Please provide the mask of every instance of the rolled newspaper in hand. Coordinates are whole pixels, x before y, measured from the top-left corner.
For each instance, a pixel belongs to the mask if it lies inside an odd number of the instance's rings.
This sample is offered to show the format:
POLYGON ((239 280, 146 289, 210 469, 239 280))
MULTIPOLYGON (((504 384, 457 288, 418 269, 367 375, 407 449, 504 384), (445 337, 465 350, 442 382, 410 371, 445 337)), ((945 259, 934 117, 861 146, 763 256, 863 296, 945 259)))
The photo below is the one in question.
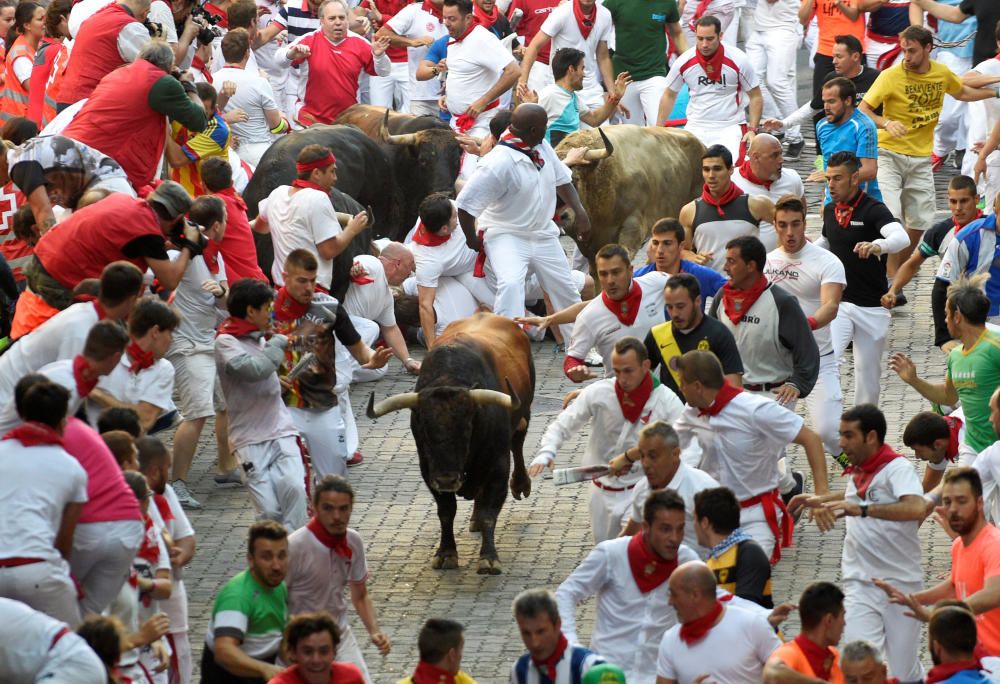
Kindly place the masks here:
POLYGON ((605 465, 592 465, 569 468, 554 469, 553 473, 553 483, 558 486, 577 483, 581 482, 590 481, 609 474, 610 470, 609 466, 605 465))

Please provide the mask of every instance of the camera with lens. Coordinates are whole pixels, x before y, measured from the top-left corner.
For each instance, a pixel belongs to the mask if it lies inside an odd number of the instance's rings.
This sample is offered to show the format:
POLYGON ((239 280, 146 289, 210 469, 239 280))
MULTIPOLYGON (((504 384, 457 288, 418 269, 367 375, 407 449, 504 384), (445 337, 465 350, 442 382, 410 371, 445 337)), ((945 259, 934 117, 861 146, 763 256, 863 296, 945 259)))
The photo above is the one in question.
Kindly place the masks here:
POLYGON ((143 25, 146 29, 152 39, 160 39, 165 38, 166 34, 163 25, 159 23, 151 21, 148 18, 143 21, 143 25))
POLYGON ((192 19, 200 19, 202 24, 199 29, 197 36, 197 40, 200 45, 207 45, 223 35, 217 24, 221 21, 221 17, 215 15, 207 11, 202 7, 196 5, 191 12, 192 19))

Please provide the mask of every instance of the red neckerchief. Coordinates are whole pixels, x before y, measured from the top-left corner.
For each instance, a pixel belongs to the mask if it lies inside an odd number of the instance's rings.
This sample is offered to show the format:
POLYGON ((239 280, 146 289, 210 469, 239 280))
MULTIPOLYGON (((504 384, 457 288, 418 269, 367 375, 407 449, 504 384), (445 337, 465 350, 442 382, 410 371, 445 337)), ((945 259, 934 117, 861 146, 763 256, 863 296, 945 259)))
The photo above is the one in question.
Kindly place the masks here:
POLYGON ((739 196, 744 194, 742 190, 734 183, 730 183, 730 185, 726 192, 718 199, 712 196, 707 185, 703 185, 703 189, 701 199, 709 205, 716 207, 719 217, 724 217, 725 213, 723 207, 731 202, 739 196))
POLYGON ((969 660, 937 665, 932 668, 928 673, 926 680, 926 684, 933 684, 947 680, 959 672, 972 670, 978 672, 983 668, 979 660, 969 660))
POLYGON ((135 340, 131 340, 125 350, 132 362, 129 368, 129 373, 137 374, 143 370, 150 368, 155 364, 156 360, 153 353, 142 349, 135 340))
POLYGON ((883 444, 879 450, 862 464, 850 466, 844 470, 844 474, 850 474, 857 490, 858 495, 861 499, 865 499, 867 490, 875 476, 887 465, 897 458, 903 458, 900 454, 896 452, 887 444, 883 444))
POLYGON ((77 394, 82 398, 87 396, 94 388, 98 384, 99 378, 95 378, 90 380, 84 378, 83 372, 90 369, 90 365, 86 358, 81 355, 76 355, 73 360, 72 370, 76 386, 77 394))
POLYGON ((534 164, 537 170, 543 169, 544 161, 537 147, 531 147, 524 143, 523 140, 515 135, 509 129, 502 135, 498 144, 518 151, 527 156, 534 164))
POLYGON ((962 420, 953 416, 944 416, 949 428, 949 444, 946 453, 947 460, 954 462, 958 454, 959 448, 959 434, 963 424, 962 420))
POLYGON ((53 445, 62 446, 63 442, 62 437, 51 427, 42 423, 32 421, 28 421, 14 428, 5 434, 2 438, 4 440, 16 440, 26 447, 45 445, 53 445))
POLYGON ((985 215, 981 209, 976 211, 977 212, 975 217, 965 224, 959 225, 957 221, 952 216, 952 221, 954 228, 953 232, 957 233, 959 230, 973 221, 983 217, 985 215))
MULTIPOLYGON (((699 65, 701 66, 709 82, 720 82, 722 78, 724 51, 723 45, 720 41, 718 48, 715 53, 709 57, 705 57, 699 50, 695 49, 695 55, 699 65)), ((705 0, 702 0, 702 4, 705 4, 705 0)))
POLYGON ((716 600, 714 606, 710 612, 701 617, 681 625, 679 635, 682 641, 689 647, 693 646, 704 639, 714 626, 715 622, 722 613, 723 609, 722 603, 716 600))
POLYGON ((821 647, 803 634, 799 634, 794 640, 795 644, 799 647, 809 664, 815 676, 825 681, 829 680, 830 675, 835 659, 835 654, 831 649, 821 647))
POLYGON ((627 553, 629 564, 633 579, 642 593, 648 593, 666 582, 678 564, 676 559, 671 561, 663 559, 650 548, 643 533, 640 532, 632 536, 628 544, 627 553))
POLYGON ((491 14, 486 14, 477 3, 473 3, 473 14, 476 22, 488 30, 490 30, 499 18, 499 10, 495 3, 491 14))
POLYGON ((441 6, 434 5, 430 0, 424 0, 422 5, 422 9, 436 18, 439 22, 443 22, 442 10, 441 6))
POLYGON ((562 634, 560 634, 559 642, 556 648, 550 656, 543 660, 538 660, 532 657, 532 661, 540 672, 544 672, 548 680, 552 682, 556 682, 557 672, 557 665, 562 658, 568 646, 568 639, 562 634))
POLYGON ((602 291, 601 297, 604 304, 616 317, 623 325, 630 326, 635 322, 639 311, 642 295, 642 290, 640 285, 633 279, 628 294, 621 300, 613 300, 608 296, 606 291, 602 291))
POLYGON ((152 521, 148 513, 143 520, 145 528, 145 532, 140 546, 137 553, 137 557, 142 558, 147 561, 154 567, 159 560, 159 546, 156 542, 156 538, 152 521))
POLYGON ((211 2, 206 2, 203 6, 205 11, 215 16, 220 20, 217 25, 223 29, 228 29, 228 12, 223 10, 211 2))
POLYGON ((311 181, 307 180, 299 179, 293 180, 292 186, 296 188, 307 188, 317 190, 325 194, 329 194, 329 191, 321 186, 311 181))
POLYGON ((635 423, 641 416, 642 409, 644 408, 654 388, 653 378, 651 373, 647 373, 647 376, 637 388, 631 392, 626 393, 616 381, 614 385, 617 399, 623 415, 628 422, 635 423))
POLYGON ((166 523, 175 519, 175 517, 170 507, 167 499, 164 495, 158 494, 154 494, 153 499, 161 518, 164 523, 166 523))
MULTIPOLYGON (((358 273, 360 274, 350 276, 351 282, 358 285, 366 285, 375 282, 374 279, 367 276, 366 273, 358 273)), ((356 261, 353 265, 358 265, 356 261)))
POLYGON ((696 23, 706 12, 712 0, 701 0, 697 6, 691 22, 689 23, 689 27, 693 33, 696 32, 696 23))
POLYGON ((836 222, 844 229, 848 228, 855 209, 865 195, 863 191, 859 190, 857 197, 852 203, 846 204, 838 202, 835 205, 834 210, 836 222))
POLYGON ((443 669, 421 660, 418 664, 411 679, 412 684, 456 684, 455 676, 443 669))
POLYGON ((757 281, 748 289, 744 290, 734 288, 730 280, 722 287, 722 299, 724 310, 727 316, 734 325, 738 325, 742 317, 752 307, 767 288, 769 283, 765 275, 761 275, 757 281))
POLYGON ((447 46, 455 45, 462 42, 475 29, 477 25, 477 21, 474 20, 470 22, 468 27, 463 34, 456 38, 452 40, 448 41, 447 46))
POLYGON ((428 228, 421 221, 413 237, 413 242, 424 246, 435 247, 446 243, 450 239, 450 235, 441 235, 433 233, 428 228))
POLYGON ((297 320, 303 317, 308 311, 310 303, 301 304, 289 295, 285 287, 281 287, 277 292, 274 305, 274 316, 276 321, 284 323, 297 320))
POLYGON ((746 180, 752 183, 763 187, 768 190, 770 189, 771 185, 774 181, 765 180, 756 176, 752 170, 750 160, 748 159, 744 161, 740 167, 740 172, 746 180))
POLYGON ((77 303, 89 302, 92 303, 97 314, 99 320, 105 320, 107 317, 106 311, 100 302, 97 296, 89 294, 81 294, 74 295, 73 301, 77 303))
POLYGON ((307 524, 307 528, 323 545, 332 550, 338 555, 346 559, 351 559, 353 554, 352 550, 348 544, 346 535, 338 536, 331 535, 319 522, 314 516, 307 524))
POLYGON ((230 316, 221 323, 217 329, 217 336, 225 334, 231 335, 235 337, 244 337, 256 332, 260 332, 259 328, 248 320, 230 316))
POLYGON ((720 389, 713 402, 709 407, 699 410, 699 415, 714 417, 720 413, 730 401, 743 391, 742 388, 736 388, 724 380, 723 386, 720 389))
POLYGON ((572 0, 573 13, 580 33, 584 40, 587 40, 595 24, 597 9, 596 1, 589 14, 584 14, 579 0, 572 0))
POLYGON ((211 84, 213 79, 213 75, 211 71, 200 57, 196 56, 192 58, 191 67, 200 72, 206 80, 207 83, 211 84))

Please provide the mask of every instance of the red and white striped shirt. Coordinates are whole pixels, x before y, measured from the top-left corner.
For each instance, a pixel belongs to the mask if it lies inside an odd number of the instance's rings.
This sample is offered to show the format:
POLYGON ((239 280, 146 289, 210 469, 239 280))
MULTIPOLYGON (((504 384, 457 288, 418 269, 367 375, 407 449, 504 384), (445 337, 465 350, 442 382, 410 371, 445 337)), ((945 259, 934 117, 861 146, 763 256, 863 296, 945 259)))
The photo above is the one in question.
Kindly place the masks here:
POLYGON ((690 96, 687 112, 688 121, 702 125, 708 124, 729 125, 745 123, 746 119, 744 108, 748 100, 747 92, 759 85, 759 79, 745 53, 737 48, 726 45, 722 64, 722 74, 718 81, 711 81, 697 58, 696 48, 689 49, 674 61, 667 78, 667 88, 679 93, 685 83, 688 85, 690 96))

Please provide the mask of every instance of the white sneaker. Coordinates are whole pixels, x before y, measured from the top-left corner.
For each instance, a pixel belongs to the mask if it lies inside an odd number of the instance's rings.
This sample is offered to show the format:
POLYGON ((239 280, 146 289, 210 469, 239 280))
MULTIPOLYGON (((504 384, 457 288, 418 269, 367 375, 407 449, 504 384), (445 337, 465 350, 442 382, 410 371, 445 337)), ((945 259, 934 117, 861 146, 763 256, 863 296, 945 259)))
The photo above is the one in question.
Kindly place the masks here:
POLYGON ((183 480, 176 480, 171 483, 177 496, 179 502, 184 509, 197 510, 203 508, 202 504, 195 499, 191 494, 183 480))
POLYGON ((242 486, 243 484, 240 467, 236 467, 223 473, 218 473, 214 475, 214 482, 219 486, 242 486))
POLYGON ((585 365, 589 367, 603 367, 604 363, 603 359, 596 349, 597 348, 592 348, 587 354, 585 358, 585 365))

